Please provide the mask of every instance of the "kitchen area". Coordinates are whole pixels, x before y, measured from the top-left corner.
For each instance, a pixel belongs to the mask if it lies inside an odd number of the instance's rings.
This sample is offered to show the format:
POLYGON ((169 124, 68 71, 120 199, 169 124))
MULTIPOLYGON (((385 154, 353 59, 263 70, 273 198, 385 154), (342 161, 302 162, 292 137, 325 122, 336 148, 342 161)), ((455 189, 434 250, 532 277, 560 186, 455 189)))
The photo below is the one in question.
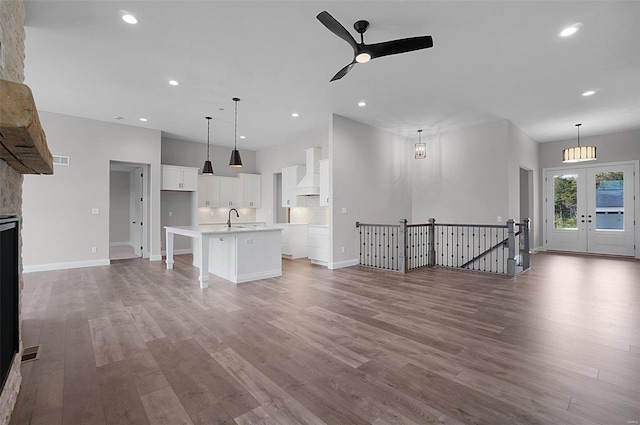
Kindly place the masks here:
POLYGON ((239 283, 280 276, 282 272, 282 259, 299 259, 308 258, 311 263, 327 267, 329 262, 329 159, 322 159, 322 149, 317 147, 304 148, 305 160, 303 165, 289 165, 266 175, 240 172, 233 176, 201 175, 199 168, 162 164, 162 205, 163 251, 168 269, 173 268, 173 255, 193 253, 193 266, 200 268, 199 279, 201 288, 207 288, 210 273, 235 283, 239 283), (273 184, 272 199, 265 199, 264 185, 273 184))

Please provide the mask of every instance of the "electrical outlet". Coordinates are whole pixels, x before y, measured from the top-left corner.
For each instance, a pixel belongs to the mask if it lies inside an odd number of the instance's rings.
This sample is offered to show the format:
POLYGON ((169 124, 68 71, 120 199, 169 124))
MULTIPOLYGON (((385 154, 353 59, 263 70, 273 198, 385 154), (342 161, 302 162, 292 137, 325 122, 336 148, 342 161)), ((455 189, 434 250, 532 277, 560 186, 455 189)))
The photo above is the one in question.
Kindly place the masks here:
POLYGON ((168 214, 169 217, 172 217, 173 214, 172 211, 169 211, 168 214))
POLYGON ((249 245, 253 244, 253 238, 249 238, 245 240, 245 244, 249 245))
POLYGON ((341 251, 342 253, 346 253, 346 247, 341 247, 341 251))
POLYGON ((91 248, 91 252, 93 253, 97 253, 97 246, 96 248, 95 246, 91 248))
POLYGON ((100 212, 99 208, 92 208, 92 214, 96 215, 100 213, 100 212))
POLYGON ((502 222, 502 217, 501 216, 497 216, 497 222, 502 222))
POLYGON ((347 212, 347 208, 345 207, 343 207, 341 211, 343 213, 341 214, 346 214, 347 212))

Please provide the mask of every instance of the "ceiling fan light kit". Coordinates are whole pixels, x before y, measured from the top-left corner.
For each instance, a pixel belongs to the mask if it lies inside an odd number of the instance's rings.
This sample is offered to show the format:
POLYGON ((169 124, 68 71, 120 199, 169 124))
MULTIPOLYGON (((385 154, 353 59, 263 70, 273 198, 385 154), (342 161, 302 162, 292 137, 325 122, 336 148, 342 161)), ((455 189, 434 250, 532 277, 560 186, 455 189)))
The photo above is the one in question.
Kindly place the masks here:
POLYGON ((343 78, 353 67, 357 63, 365 63, 373 59, 384 56, 408 52, 433 47, 433 40, 431 36, 425 36, 413 37, 372 44, 365 44, 363 35, 369 26, 369 22, 365 20, 359 20, 354 24, 354 28, 360 36, 360 43, 357 43, 351 34, 332 16, 326 10, 317 15, 317 19, 326 27, 337 36, 343 39, 353 48, 354 54, 354 60, 336 73, 330 81, 334 81, 343 78))

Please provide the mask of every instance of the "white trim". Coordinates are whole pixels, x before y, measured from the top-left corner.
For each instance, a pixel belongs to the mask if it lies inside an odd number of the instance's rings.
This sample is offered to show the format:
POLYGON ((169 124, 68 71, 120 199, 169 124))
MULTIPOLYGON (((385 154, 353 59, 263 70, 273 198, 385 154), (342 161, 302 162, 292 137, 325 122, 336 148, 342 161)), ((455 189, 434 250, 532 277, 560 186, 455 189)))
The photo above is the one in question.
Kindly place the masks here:
POLYGON ((29 273, 34 272, 56 270, 69 269, 90 267, 110 265, 110 259, 102 259, 100 260, 91 260, 85 261, 67 262, 55 263, 32 265, 23 265, 23 273, 29 273))
POLYGON ((149 260, 152 261, 162 261, 162 255, 151 255, 150 257, 149 255, 149 260))
POLYGON ((355 258, 357 259, 353 259, 337 262, 331 262, 328 264, 328 268, 332 270, 348 267, 359 265, 359 259, 355 258))
POLYGON ((128 241, 124 241, 126 242, 110 242, 109 245, 110 247, 114 247, 125 246, 133 247, 133 246, 132 242, 128 241))
POLYGON ((310 261, 311 263, 316 265, 328 267, 328 261, 326 261, 310 259, 310 261))
MULTIPOLYGON (((173 250, 174 255, 191 254, 193 254, 193 250, 190 248, 186 248, 188 249, 174 249, 174 252, 173 250)), ((166 256, 166 250, 162 250, 164 251, 161 251, 161 256, 166 256)))
POLYGON ((282 272, 280 268, 279 270, 274 270, 257 273, 251 273, 245 274, 238 276, 235 280, 226 278, 224 279, 230 280, 236 284, 241 283, 253 281, 263 279, 278 277, 282 276, 282 272))

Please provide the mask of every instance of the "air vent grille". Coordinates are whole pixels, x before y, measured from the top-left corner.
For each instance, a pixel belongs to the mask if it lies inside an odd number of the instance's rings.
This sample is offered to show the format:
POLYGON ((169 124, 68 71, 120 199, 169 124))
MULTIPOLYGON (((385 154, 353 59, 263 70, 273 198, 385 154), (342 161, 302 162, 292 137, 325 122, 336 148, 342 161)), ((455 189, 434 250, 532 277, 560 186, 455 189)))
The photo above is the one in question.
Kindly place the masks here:
POLYGON ((53 155, 53 164, 56 165, 69 165, 70 157, 68 156, 57 155, 53 155))

